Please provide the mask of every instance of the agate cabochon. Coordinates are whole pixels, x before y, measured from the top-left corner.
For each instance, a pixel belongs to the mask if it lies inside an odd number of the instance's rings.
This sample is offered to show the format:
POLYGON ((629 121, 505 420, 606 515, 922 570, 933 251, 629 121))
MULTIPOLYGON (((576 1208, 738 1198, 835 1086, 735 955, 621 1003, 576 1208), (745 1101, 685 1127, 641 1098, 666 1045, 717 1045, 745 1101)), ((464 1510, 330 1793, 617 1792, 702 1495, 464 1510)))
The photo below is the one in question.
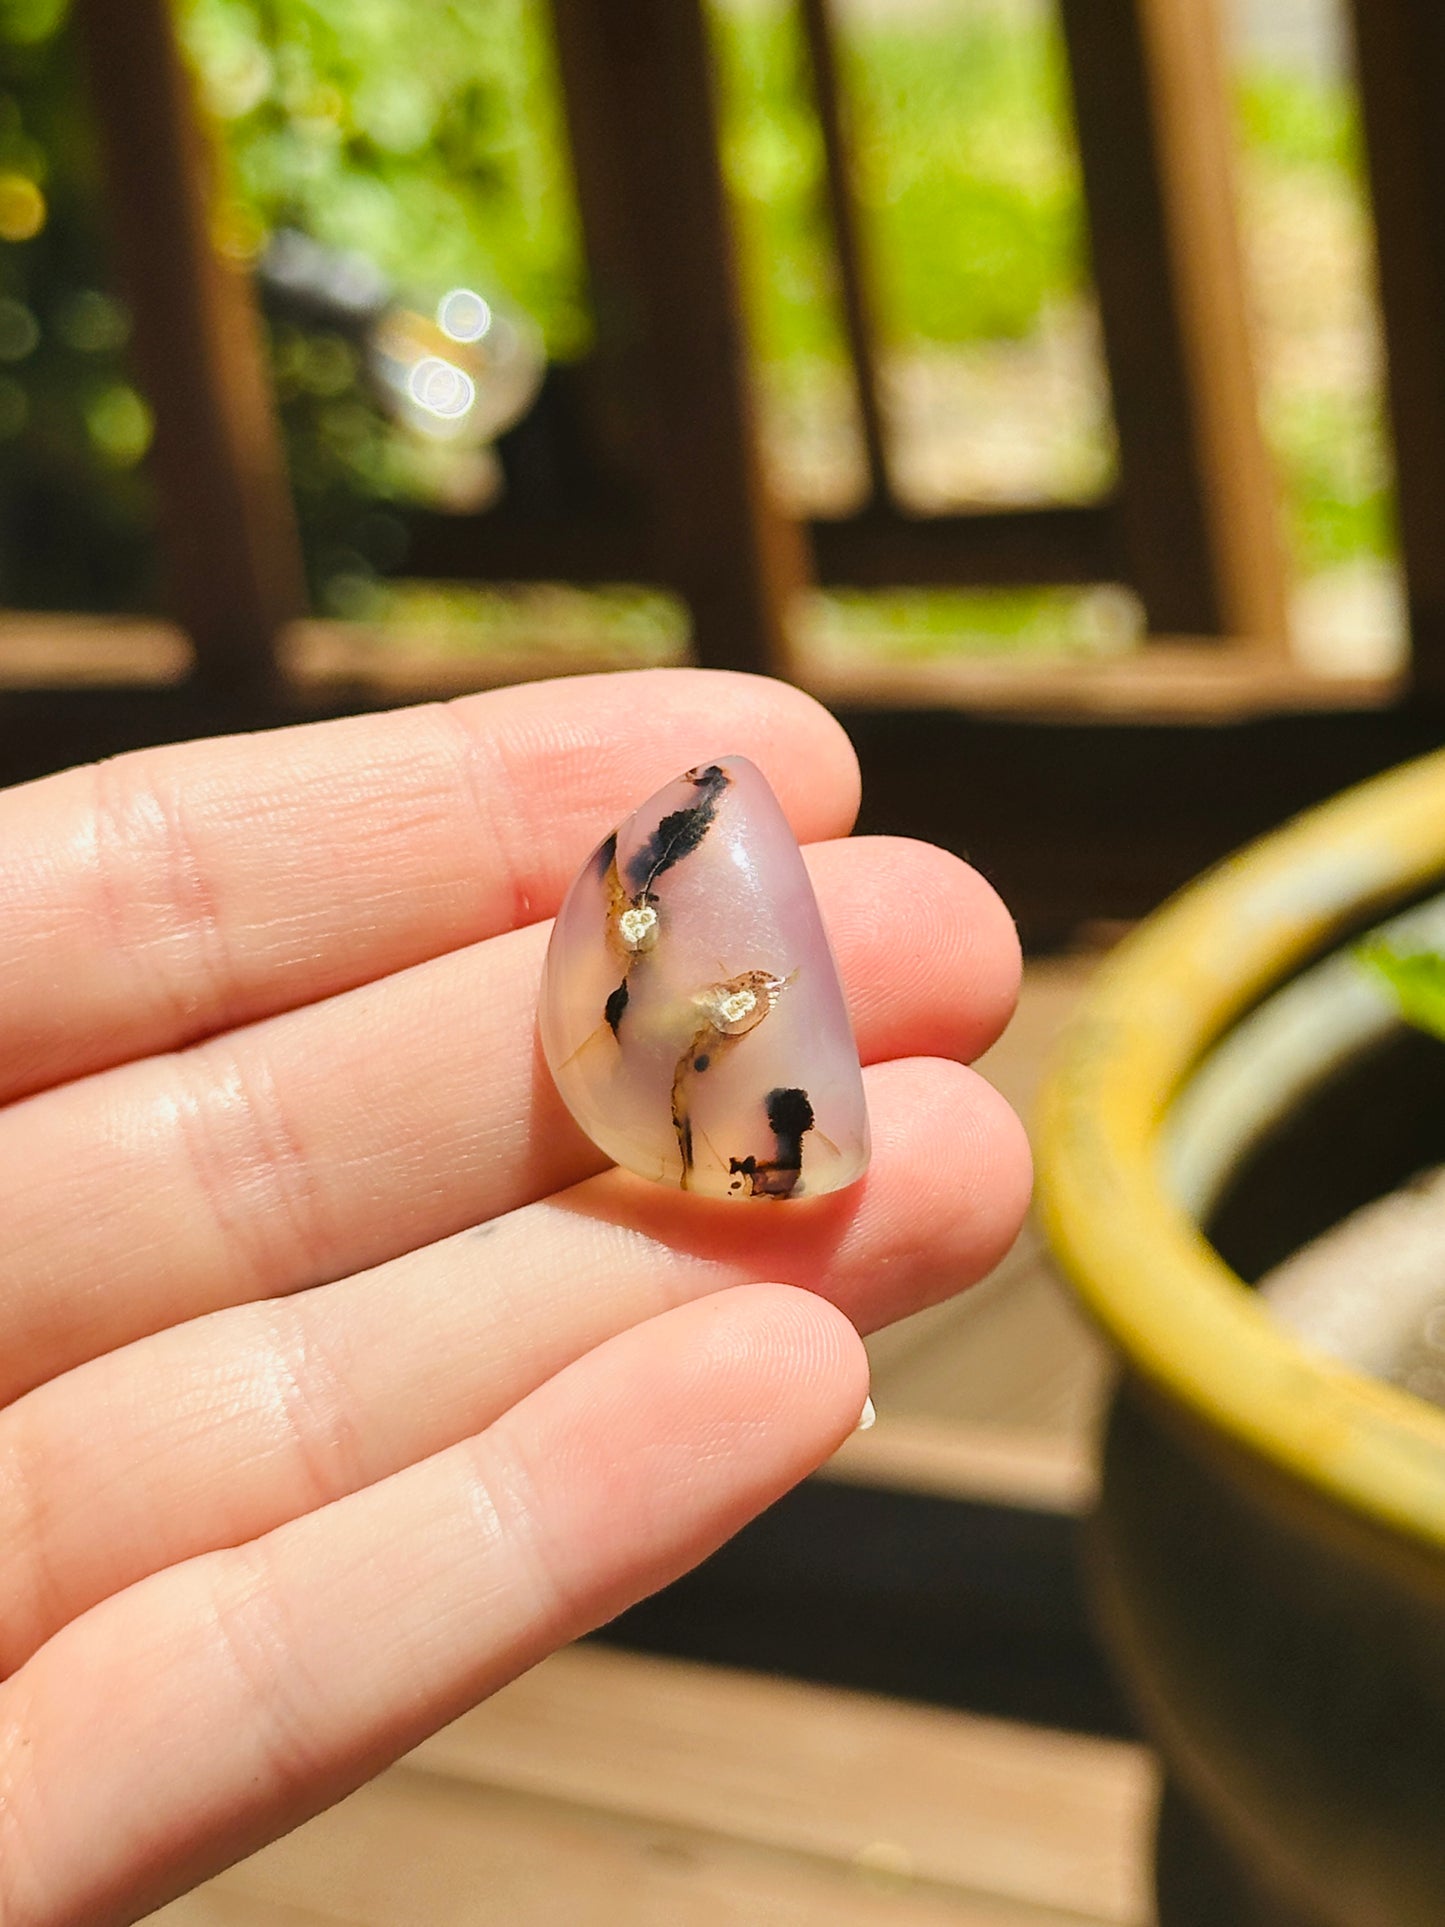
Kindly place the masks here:
POLYGON ((692 769, 649 798, 599 845, 577 876, 557 917, 546 960, 540 1006, 542 1047, 560 1094, 583 1130, 616 1163, 647 1178, 713 1197, 787 1199, 836 1191, 859 1178, 869 1162, 868 1126, 859 1062, 842 990, 802 855, 776 797, 755 765, 736 755, 692 769))

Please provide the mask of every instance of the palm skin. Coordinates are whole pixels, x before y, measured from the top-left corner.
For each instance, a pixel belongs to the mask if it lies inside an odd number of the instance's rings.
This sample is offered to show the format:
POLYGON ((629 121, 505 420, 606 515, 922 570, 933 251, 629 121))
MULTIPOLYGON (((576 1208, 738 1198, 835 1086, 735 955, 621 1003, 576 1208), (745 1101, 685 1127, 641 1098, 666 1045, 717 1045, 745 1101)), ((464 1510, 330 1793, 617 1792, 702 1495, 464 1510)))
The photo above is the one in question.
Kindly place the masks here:
POLYGON ((381 716, 141 753, 0 794, 0 1545, 0 1922, 12 1927, 130 1921, 324 1807, 531 1663, 689 1567, 831 1453, 856 1422, 867 1388, 864 1332, 963 1287, 995 1264, 1015 1234, 1028 1196, 1028 1149, 1007 1106, 965 1065, 999 1034, 1018 988, 1018 948, 1008 913, 972 870, 929 845, 846 837, 857 802, 857 767, 838 725, 798 691, 749 677, 669 670, 537 685, 381 716), (675 1195, 608 1169, 561 1108, 535 1044, 536 990, 550 915, 598 834, 676 771, 732 750, 753 758, 774 785, 806 850, 863 1052, 876 1151, 865 1181, 831 1197, 752 1209, 675 1195))

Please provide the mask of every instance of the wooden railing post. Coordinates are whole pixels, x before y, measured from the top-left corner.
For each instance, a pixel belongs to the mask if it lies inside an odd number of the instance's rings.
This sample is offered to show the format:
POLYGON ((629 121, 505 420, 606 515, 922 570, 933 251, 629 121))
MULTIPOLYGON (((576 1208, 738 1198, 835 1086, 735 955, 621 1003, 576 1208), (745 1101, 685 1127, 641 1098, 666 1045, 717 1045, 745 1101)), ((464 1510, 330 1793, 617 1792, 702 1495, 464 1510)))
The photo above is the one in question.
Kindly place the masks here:
POLYGON ((836 20, 832 0, 800 0, 800 10, 824 155, 826 202, 837 264, 843 319, 865 460, 870 504, 885 507, 892 505, 886 430, 878 380, 875 290, 858 212, 844 79, 838 56, 836 20))
POLYGON ((179 53, 169 0, 81 0, 77 8, 100 131, 116 259, 132 314, 134 366, 156 421, 152 465, 158 489, 160 528, 174 614, 193 638, 197 677, 216 687, 257 690, 273 682, 277 631, 304 608, 304 584, 295 521, 253 298, 244 269, 219 255, 213 242, 213 179, 190 76, 179 53))
POLYGON ((629 413, 642 423, 643 480, 660 575, 685 596, 692 614, 695 656, 705 664, 773 670, 786 661, 787 610, 807 576, 804 537, 772 502, 760 461, 746 341, 720 160, 712 72, 701 0, 551 0, 603 364, 623 386, 629 413))
POLYGON ((1239 637, 1283 645, 1287 634, 1287 579, 1275 481, 1260 425, 1237 224, 1227 97, 1216 0, 1061 0, 1099 303, 1119 442, 1121 532, 1127 570, 1155 631, 1239 637))
POLYGON ((1414 690, 1437 700, 1445 697, 1445 12, 1436 0, 1354 0, 1354 30, 1377 243, 1388 373, 1388 394, 1395 455, 1399 529, 1407 583, 1414 690))

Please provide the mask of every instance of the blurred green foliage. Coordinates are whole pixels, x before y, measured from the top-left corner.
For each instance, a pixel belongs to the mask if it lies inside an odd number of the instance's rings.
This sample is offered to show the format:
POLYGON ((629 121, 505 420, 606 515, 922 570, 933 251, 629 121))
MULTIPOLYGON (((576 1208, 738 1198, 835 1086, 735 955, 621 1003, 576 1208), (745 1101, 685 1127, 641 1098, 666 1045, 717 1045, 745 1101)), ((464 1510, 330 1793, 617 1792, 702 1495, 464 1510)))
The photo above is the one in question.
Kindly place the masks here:
POLYGON ((1383 940, 1377 939, 1360 945, 1355 954, 1363 966, 1387 985, 1403 1017, 1409 1024, 1445 1040, 1445 956, 1434 950, 1408 950, 1398 948, 1383 940))
MULTIPOLYGON (((953 344, 1027 336, 1046 303, 1076 294, 1087 280, 1077 170, 1068 132, 1067 94, 1060 37, 1048 16, 1032 8, 1011 19, 991 8, 973 11, 933 9, 892 22, 874 15, 856 27, 846 43, 845 82, 853 109, 856 183, 884 301, 883 326, 889 342, 953 344)), ((791 7, 753 4, 715 11, 725 107, 725 166, 739 209, 756 338, 765 361, 841 354, 831 266, 820 221, 822 149, 811 107, 801 36, 791 7)))
POLYGON ((104 289, 96 162, 70 37, 63 32, 64 0, 0 0, 0 179, 32 186, 34 232, 0 225, 0 596, 27 606, 122 607, 146 587, 148 495, 135 467, 150 441, 149 413, 127 377, 122 355, 129 326, 123 309, 104 289))
POLYGON ((1050 15, 1024 16, 1014 28, 999 13, 980 12, 942 33, 936 19, 927 33, 892 30, 855 45, 849 69, 864 135, 858 157, 860 194, 876 234, 881 285, 888 290, 888 315, 895 337, 943 343, 1022 337, 1033 329, 1045 304, 1080 293, 1087 275, 1076 159, 1072 148, 1061 38, 1050 15))
POLYGON ((1307 168, 1354 173, 1360 165, 1359 124, 1352 97, 1346 88, 1330 81, 1278 70, 1259 70, 1242 75, 1236 91, 1236 108, 1245 149, 1265 153, 1276 167, 1291 169, 1307 168))
POLYGON ((1370 396, 1304 388, 1279 398, 1270 416, 1275 452, 1283 470, 1284 493, 1296 566, 1306 575, 1364 559, 1384 559, 1392 555, 1395 541, 1388 467, 1384 457, 1384 436, 1377 402, 1370 396))
MULTIPOLYGON (((180 0, 183 31, 227 161, 222 225, 235 252, 252 258, 277 228, 297 228, 335 249, 363 255, 425 312, 442 291, 461 282, 520 305, 541 322, 550 354, 563 360, 583 351, 589 333, 581 265, 549 53, 538 7, 522 0, 257 0, 180 0)), ((383 418, 360 377, 356 352, 340 337, 283 323, 272 330, 273 370, 316 601, 333 614, 368 614, 381 610, 367 586, 405 553, 396 519, 368 511, 367 504, 424 499, 447 452, 400 433, 383 418)))
MULTIPOLYGON (((1394 550, 1389 471, 1378 397, 1367 388, 1313 380, 1305 374, 1279 389, 1268 412, 1268 425, 1282 472, 1296 565, 1306 575, 1365 558, 1386 559, 1394 550)), ((1241 74, 1236 89, 1236 109, 1245 158, 1260 183, 1334 209, 1336 216, 1363 230, 1368 227, 1362 130, 1354 96, 1343 84, 1268 71, 1241 74)))
POLYGON ((508 296, 539 318, 555 355, 577 354, 588 334, 579 255, 549 55, 539 9, 523 0, 181 0, 184 34, 230 156, 234 222, 239 245, 255 249, 265 231, 287 224, 366 256, 406 290, 434 294, 462 279, 508 296))

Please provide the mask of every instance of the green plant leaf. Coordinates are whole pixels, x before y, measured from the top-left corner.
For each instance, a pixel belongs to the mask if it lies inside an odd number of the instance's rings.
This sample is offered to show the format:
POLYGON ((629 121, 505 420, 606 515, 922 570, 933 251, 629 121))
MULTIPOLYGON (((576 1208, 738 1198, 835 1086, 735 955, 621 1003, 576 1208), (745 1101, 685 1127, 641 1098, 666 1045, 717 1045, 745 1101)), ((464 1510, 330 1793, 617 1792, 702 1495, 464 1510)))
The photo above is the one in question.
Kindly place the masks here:
POLYGON ((1445 1040, 1445 954, 1432 950, 1401 951, 1381 940, 1373 940, 1359 946, 1355 954, 1364 967, 1386 981, 1406 1022, 1445 1040))

